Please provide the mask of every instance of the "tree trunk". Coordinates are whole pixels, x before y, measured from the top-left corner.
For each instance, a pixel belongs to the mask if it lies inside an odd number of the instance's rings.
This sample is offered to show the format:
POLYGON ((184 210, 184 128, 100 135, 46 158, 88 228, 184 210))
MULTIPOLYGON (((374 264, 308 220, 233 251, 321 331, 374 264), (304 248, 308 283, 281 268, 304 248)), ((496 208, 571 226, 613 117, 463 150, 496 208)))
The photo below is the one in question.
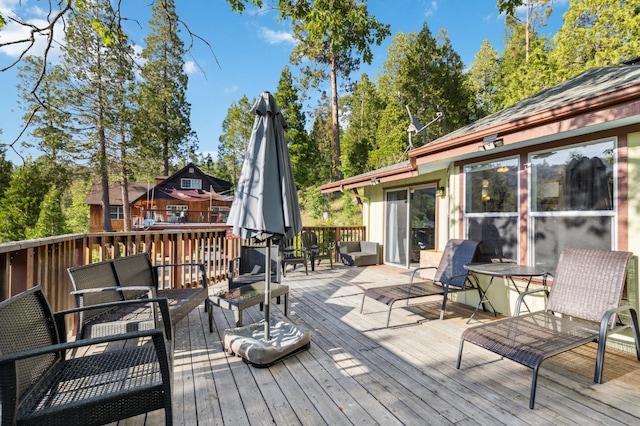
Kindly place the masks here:
POLYGON ((341 180, 342 178, 341 162, 340 158, 341 154, 340 145, 340 130, 339 126, 338 103, 337 74, 335 59, 332 54, 330 74, 332 98, 331 96, 332 118, 332 128, 334 147, 334 156, 335 170, 334 174, 336 181, 341 180))

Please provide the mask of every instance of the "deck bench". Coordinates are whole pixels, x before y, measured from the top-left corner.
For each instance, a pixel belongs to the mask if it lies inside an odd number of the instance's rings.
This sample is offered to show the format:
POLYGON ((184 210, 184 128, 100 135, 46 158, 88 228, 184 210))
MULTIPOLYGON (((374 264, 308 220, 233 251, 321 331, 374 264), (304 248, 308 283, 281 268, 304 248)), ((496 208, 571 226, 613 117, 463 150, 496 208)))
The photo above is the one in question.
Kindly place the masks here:
MULTIPOLYGON (((146 253, 139 254, 73 267, 68 269, 74 289, 72 293, 75 297, 77 306, 81 307, 120 301, 137 299, 146 297, 167 299, 169 316, 173 325, 177 323, 203 302, 205 303, 205 310, 209 310, 208 285, 204 265, 197 263, 165 264, 154 267, 146 253), (197 287, 165 289, 159 286, 158 268, 184 267, 197 268, 200 282, 197 287)), ((128 306, 96 309, 80 312, 78 319, 77 336, 83 338, 101 336, 129 331, 136 329, 140 330, 156 328, 157 310, 152 310, 148 307, 135 307, 128 306)), ((166 338, 172 341, 172 328, 166 338)))
MULTIPOLYGON (((37 286, 0 303, 0 381, 1 425, 41 424, 54 425, 76 424, 97 425, 109 423, 159 409, 165 409, 165 424, 172 425, 172 407, 171 403, 172 369, 163 332, 161 328, 66 342, 65 315, 74 315, 86 307, 53 313, 41 287, 37 286), (68 357, 69 352, 82 347, 99 345, 122 340, 116 349, 80 356, 68 357), (135 339, 136 345, 129 344, 135 339)), ((114 302, 121 305, 143 303, 138 301, 114 302)))

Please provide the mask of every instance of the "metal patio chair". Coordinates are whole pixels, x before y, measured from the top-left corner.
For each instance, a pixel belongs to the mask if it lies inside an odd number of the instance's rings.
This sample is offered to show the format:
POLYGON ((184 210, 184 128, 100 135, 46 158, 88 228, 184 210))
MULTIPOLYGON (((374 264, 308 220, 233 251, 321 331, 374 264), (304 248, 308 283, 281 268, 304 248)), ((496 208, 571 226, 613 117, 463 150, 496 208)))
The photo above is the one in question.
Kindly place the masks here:
POLYGON ((465 340, 532 369, 532 379, 529 408, 534 409, 537 378, 540 365, 547 358, 591 342, 598 342, 594 381, 601 384, 607 335, 631 327, 633 331, 638 359, 640 355, 637 315, 632 306, 619 306, 627 276, 628 263, 632 253, 617 251, 608 251, 568 248, 563 251, 560 256, 545 310, 518 316, 520 305, 525 295, 546 289, 532 290, 521 294, 516 304, 515 316, 466 329, 461 338, 457 363, 459 370, 465 340), (623 311, 630 311, 631 325, 616 324, 616 316, 623 311))

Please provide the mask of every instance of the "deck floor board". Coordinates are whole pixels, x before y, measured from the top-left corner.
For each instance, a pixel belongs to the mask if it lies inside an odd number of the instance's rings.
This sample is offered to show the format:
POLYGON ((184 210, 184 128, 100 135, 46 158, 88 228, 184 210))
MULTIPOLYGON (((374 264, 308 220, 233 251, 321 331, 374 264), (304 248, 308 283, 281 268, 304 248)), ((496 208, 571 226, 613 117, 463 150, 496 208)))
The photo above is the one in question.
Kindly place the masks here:
MULTIPOLYGON (((527 408, 532 374, 529 369, 470 344, 465 345, 461 370, 455 368, 461 332, 467 327, 496 319, 492 314, 480 311, 470 324, 466 323, 473 309, 460 303, 448 302, 444 321, 439 321, 440 297, 423 298, 392 310, 390 328, 385 328, 387 310, 385 305, 368 299, 361 314, 362 291, 368 287, 408 282, 409 271, 383 265, 359 268, 336 264, 333 270, 323 264, 307 275, 300 268, 289 272, 282 282, 290 286, 290 321, 310 329, 312 333, 311 348, 266 368, 253 368, 237 357, 224 352, 222 344, 225 329, 234 327, 233 312, 214 307, 215 330, 209 334, 207 315, 202 306, 176 325, 173 402, 175 424, 204 425, 376 425, 451 424, 464 425, 489 424, 520 425, 613 425, 640 424, 640 364, 634 355, 612 349, 607 349, 603 384, 593 384, 596 344, 587 345, 546 360, 540 369, 535 410, 527 408)), ((158 411, 122 421, 118 425, 162 425, 165 412, 158 411)), ((255 305, 244 312, 244 324, 259 321, 265 315, 255 305)), ((272 316, 283 317, 283 306, 271 303, 272 316)))

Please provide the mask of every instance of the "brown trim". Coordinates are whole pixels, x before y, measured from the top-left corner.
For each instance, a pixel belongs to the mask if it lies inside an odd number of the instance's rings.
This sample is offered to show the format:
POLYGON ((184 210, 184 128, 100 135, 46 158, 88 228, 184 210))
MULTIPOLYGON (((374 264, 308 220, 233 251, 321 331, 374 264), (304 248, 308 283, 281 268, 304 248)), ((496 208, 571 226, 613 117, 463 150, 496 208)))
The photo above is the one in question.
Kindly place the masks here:
POLYGON ((628 164, 628 143, 627 136, 628 132, 621 132, 618 137, 617 144, 617 193, 618 195, 617 200, 618 204, 617 209, 617 249, 626 251, 629 248, 628 233, 629 207, 628 202, 628 191, 629 179, 628 175, 629 171, 628 164))

